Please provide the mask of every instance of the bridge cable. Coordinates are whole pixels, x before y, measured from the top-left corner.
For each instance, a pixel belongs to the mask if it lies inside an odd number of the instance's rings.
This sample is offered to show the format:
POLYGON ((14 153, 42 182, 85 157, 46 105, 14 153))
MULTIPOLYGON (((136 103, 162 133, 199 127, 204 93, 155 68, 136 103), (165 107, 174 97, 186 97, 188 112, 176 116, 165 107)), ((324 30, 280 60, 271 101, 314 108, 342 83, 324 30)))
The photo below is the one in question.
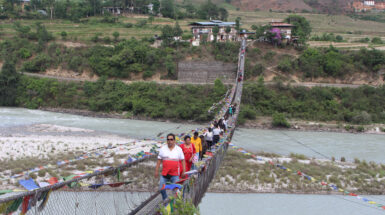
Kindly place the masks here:
POLYGON ((330 160, 332 159, 328 156, 320 152, 309 146, 305 144, 293 137, 292 137, 289 135, 281 131, 280 131, 282 134, 288 137, 298 144, 303 146, 307 148, 317 154, 329 160, 330 160))
POLYGON ((336 198, 338 198, 349 202, 352 203, 365 207, 370 208, 377 210, 379 210, 384 211, 380 208, 376 207, 371 207, 370 205, 364 204, 360 202, 358 202, 344 198, 343 196, 331 195, 332 196, 336 198))

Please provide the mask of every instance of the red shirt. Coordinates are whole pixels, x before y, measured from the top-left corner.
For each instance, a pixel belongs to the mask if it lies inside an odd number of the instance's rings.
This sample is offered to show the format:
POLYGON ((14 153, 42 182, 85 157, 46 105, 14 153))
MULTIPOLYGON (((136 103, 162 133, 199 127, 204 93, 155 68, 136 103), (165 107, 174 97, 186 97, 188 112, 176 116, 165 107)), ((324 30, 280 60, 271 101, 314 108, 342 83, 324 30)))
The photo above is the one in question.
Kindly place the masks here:
POLYGON ((185 159, 184 154, 182 150, 179 146, 175 145, 175 146, 171 151, 167 145, 165 145, 159 150, 158 159, 162 160, 163 164, 162 174, 163 176, 170 175, 175 176, 179 176, 182 169, 182 166, 180 165, 180 161, 185 159))
POLYGON ((194 144, 191 143, 189 147, 188 147, 184 144, 180 145, 181 148, 183 152, 185 157, 186 163, 189 162, 190 162, 191 157, 195 155, 196 151, 194 144))

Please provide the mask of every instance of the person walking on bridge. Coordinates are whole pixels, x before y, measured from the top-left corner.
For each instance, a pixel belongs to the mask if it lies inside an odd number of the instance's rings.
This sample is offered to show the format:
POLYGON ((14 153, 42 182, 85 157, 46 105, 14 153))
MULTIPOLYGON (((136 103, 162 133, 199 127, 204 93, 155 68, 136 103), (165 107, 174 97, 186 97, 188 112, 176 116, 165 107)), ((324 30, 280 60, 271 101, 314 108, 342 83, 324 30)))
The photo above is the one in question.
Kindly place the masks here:
POLYGON ((237 103, 234 103, 233 108, 233 114, 235 114, 237 106, 237 103))
POLYGON ((175 144, 175 135, 171 133, 167 135, 167 144, 159 149, 158 159, 155 170, 155 178, 158 178, 160 165, 162 163, 163 166, 160 178, 160 188, 163 200, 167 198, 166 190, 162 189, 167 182, 176 183, 179 179, 179 175, 184 176, 185 174, 185 166, 186 166, 184 154, 181 148, 175 144))
POLYGON ((208 128, 208 131, 204 134, 208 149, 209 150, 211 150, 211 147, 213 143, 213 135, 212 128, 208 128))
POLYGON ((202 152, 202 142, 198 135, 200 134, 196 131, 195 130, 194 135, 191 140, 191 141, 194 145, 197 153, 198 153, 198 158, 201 156, 199 156, 202 152))
POLYGON ((217 144, 220 138, 221 129, 220 129, 218 124, 216 124, 213 130, 213 145, 217 144))
POLYGON ((180 145, 181 148, 184 154, 186 166, 186 172, 190 171, 193 163, 193 157, 195 156, 196 152, 195 146, 191 143, 191 137, 187 135, 187 136, 184 137, 184 143, 180 145))

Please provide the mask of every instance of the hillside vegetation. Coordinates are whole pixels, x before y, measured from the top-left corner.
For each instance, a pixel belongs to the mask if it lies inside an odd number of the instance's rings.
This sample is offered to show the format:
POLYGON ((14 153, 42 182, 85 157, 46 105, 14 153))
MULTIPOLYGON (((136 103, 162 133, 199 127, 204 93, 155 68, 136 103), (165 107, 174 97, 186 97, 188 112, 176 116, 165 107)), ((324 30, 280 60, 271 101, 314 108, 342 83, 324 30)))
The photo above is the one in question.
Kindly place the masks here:
POLYGON ((242 98, 241 123, 245 119, 254 119, 258 116, 272 116, 276 113, 281 113, 290 118, 320 121, 333 121, 360 124, 379 123, 385 123, 385 100, 383 99, 385 95, 385 86, 376 88, 368 86, 363 86, 355 89, 349 88, 340 88, 318 87, 311 88, 301 87, 293 87, 289 85, 284 85, 280 83, 272 86, 265 86, 261 78, 258 84, 252 83, 248 83, 244 85, 244 94, 242 98))

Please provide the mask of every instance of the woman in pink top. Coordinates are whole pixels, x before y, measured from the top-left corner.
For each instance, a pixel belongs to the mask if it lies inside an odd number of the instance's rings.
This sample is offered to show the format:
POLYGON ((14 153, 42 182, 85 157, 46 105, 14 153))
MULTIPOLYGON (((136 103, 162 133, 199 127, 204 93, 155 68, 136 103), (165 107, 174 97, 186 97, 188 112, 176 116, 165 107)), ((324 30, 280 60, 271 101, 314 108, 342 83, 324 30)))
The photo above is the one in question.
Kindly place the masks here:
POLYGON ((180 146, 184 154, 186 165, 186 172, 189 171, 190 171, 192 164, 193 157, 196 153, 196 150, 194 144, 191 144, 191 137, 189 136, 185 136, 184 140, 184 144, 181 144, 180 146))

